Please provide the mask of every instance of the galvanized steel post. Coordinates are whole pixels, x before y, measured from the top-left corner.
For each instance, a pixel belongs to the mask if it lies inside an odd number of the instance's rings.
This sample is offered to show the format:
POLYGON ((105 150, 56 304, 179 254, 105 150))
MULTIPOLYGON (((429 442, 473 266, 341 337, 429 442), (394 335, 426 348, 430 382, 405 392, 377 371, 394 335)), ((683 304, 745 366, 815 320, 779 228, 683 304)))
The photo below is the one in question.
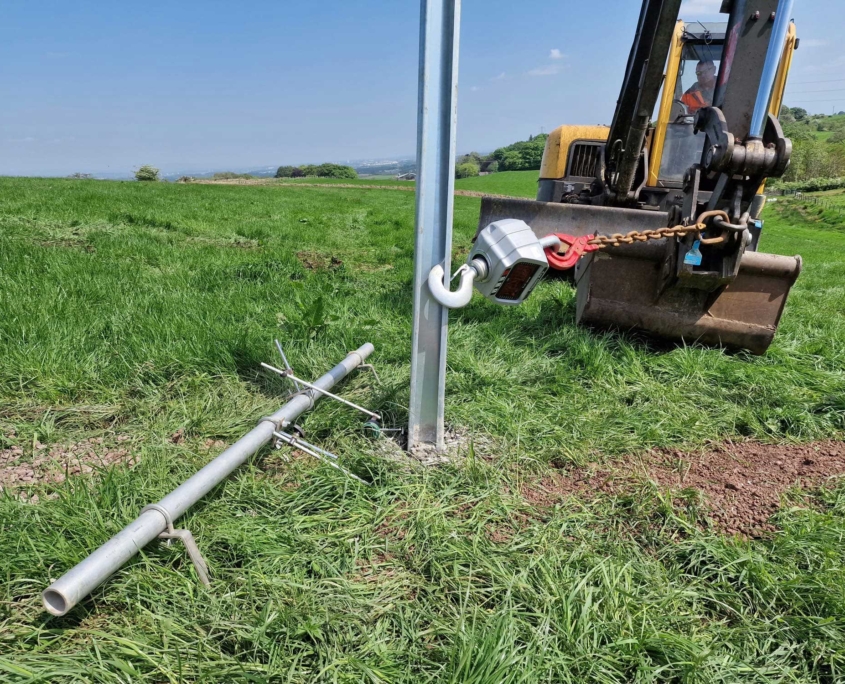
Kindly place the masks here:
POLYGON ((368 343, 348 354, 346 358, 312 384, 317 390, 308 390, 296 394, 275 413, 259 421, 258 425, 159 502, 143 509, 139 517, 44 590, 42 596, 45 609, 54 615, 64 615, 143 548, 171 526, 173 521, 181 516, 269 441, 277 431, 294 422, 299 415, 312 408, 323 392, 328 390, 362 364, 374 349, 372 344, 368 343))
POLYGON ((441 265, 448 277, 450 272, 454 179, 460 10, 460 0, 421 0, 421 15, 416 196, 414 297, 408 443, 409 451, 444 448, 444 407, 448 310, 433 298, 427 286, 427 277, 433 266, 441 265))

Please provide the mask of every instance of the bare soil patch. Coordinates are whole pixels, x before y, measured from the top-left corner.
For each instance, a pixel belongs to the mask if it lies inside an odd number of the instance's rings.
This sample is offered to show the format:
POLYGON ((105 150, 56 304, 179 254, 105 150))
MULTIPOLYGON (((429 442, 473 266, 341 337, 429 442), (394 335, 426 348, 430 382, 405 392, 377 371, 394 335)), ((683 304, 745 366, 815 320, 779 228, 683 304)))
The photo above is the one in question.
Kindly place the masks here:
POLYGON ((297 258, 306 269, 313 270, 333 270, 338 268, 343 264, 342 260, 335 256, 314 251, 301 251, 296 254, 297 258))
POLYGON ((530 502, 540 507, 548 506, 570 495, 591 499, 599 493, 614 495, 630 493, 645 481, 651 481, 670 493, 690 489, 700 492, 710 520, 722 532, 750 537, 762 536, 774 530, 770 517, 780 509, 782 495, 794 487, 810 489, 832 484, 845 475, 845 442, 830 440, 813 443, 772 445, 749 442, 736 444, 728 443, 702 453, 686 453, 676 450, 652 452, 640 458, 616 461, 606 466, 580 469, 557 473, 523 489, 522 494, 530 502))
POLYGON ((36 441, 31 447, 25 450, 23 446, 16 445, 0 450, 0 490, 14 490, 38 484, 61 483, 69 476, 89 474, 102 467, 118 464, 134 465, 135 458, 125 444, 130 439, 125 434, 106 440, 101 437, 88 439, 70 444, 56 444, 48 446, 36 441))

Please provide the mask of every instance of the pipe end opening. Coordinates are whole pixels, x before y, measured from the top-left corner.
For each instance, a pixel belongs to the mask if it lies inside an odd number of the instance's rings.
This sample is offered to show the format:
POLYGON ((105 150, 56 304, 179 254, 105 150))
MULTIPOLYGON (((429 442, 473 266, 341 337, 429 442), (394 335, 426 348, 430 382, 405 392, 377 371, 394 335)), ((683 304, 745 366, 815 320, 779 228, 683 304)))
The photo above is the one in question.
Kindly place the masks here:
POLYGON ((59 616, 64 615, 69 609, 68 603, 65 597, 57 591, 47 588, 42 594, 43 605, 48 612, 54 615, 59 616))

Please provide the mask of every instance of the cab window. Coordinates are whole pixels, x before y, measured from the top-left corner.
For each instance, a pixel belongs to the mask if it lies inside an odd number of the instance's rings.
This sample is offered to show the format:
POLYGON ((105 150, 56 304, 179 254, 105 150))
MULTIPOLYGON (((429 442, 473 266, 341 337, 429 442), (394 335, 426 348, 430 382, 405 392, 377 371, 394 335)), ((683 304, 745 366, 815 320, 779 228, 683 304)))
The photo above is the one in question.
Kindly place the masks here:
POLYGON ((712 105, 723 45, 691 42, 683 47, 671 113, 667 128, 659 176, 660 181, 672 183, 681 183, 688 168, 700 160, 704 142, 704 136, 695 134, 693 128, 694 114, 700 107, 712 105))

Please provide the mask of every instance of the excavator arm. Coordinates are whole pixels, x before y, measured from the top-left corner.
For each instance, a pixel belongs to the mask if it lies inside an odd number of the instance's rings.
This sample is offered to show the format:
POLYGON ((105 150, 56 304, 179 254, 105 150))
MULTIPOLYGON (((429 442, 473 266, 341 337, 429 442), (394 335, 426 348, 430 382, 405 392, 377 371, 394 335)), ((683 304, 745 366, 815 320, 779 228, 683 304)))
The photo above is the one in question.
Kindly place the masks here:
POLYGON ((643 164, 644 143, 663 80, 664 67, 671 43, 682 0, 644 0, 605 149, 605 167, 602 175, 610 204, 625 205, 636 201, 636 194, 632 190, 637 171, 643 164))
MULTIPOLYGON (((801 258, 756 253, 759 219, 766 197, 757 193, 767 178, 781 176, 790 161, 791 143, 784 136, 776 118, 769 113, 770 100, 788 28, 791 0, 724 0, 721 10, 730 16, 712 104, 695 112, 695 135, 704 136, 702 158, 686 172, 681 203, 670 207, 668 225, 700 226, 700 231, 654 243, 625 244, 586 257, 577 264, 575 278, 578 285, 577 320, 583 324, 643 329, 664 337, 744 348, 761 355, 773 339, 790 290, 801 270, 801 258)), ((623 154, 617 177, 608 179, 617 199, 627 186, 618 182, 632 167, 623 154)), ((638 122, 615 133, 617 141, 623 132, 633 138, 638 122)))

